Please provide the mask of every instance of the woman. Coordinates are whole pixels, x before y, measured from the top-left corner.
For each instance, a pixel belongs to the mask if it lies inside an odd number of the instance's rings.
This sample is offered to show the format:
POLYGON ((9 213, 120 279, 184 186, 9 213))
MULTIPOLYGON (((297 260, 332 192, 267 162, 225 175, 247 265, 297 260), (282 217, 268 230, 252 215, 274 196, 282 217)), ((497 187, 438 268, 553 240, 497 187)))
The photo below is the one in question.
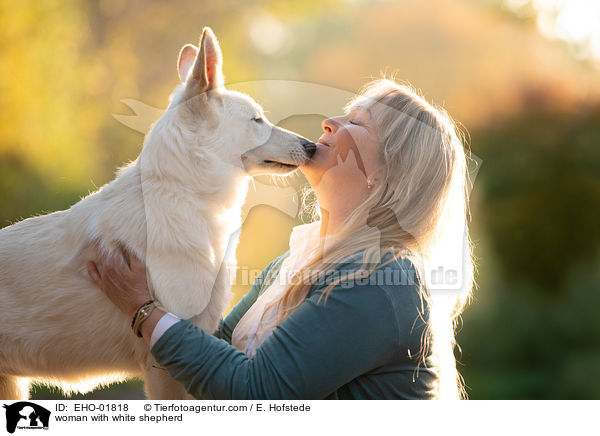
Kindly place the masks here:
MULTIPOLYGON (((250 291, 211 335, 157 308, 138 327, 158 362, 195 397, 219 399, 404 399, 458 398, 461 391, 452 351, 454 343, 453 322, 461 311, 472 284, 472 262, 466 233, 462 292, 429 292, 427 270, 430 260, 444 252, 445 235, 466 232, 466 159, 454 126, 447 113, 433 107, 409 88, 384 79, 370 83, 357 98, 347 106, 345 115, 322 121, 323 132, 312 160, 300 168, 313 188, 321 210, 322 220, 295 228, 290 239, 290 251, 272 262, 261 274, 250 291)), ((144 265, 132 257, 129 267, 117 256, 87 265, 90 276, 119 308, 133 318, 138 308, 150 298, 144 265)))

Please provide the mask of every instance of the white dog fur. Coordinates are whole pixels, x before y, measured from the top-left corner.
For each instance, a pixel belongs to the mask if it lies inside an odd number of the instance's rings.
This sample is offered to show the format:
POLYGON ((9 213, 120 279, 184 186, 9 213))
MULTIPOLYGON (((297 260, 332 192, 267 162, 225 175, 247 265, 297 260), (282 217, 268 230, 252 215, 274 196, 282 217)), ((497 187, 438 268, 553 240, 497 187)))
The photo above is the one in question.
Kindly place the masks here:
POLYGON ((154 295, 170 311, 212 333, 229 298, 229 274, 226 267, 234 266, 241 207, 245 198, 250 174, 289 172, 310 158, 314 146, 300 136, 274 126, 265 119, 259 106, 246 95, 224 89, 219 45, 211 30, 204 28, 199 48, 187 44, 180 52, 178 68, 182 82, 173 93, 169 107, 147 135, 139 158, 119 171, 116 179, 67 210, 27 219, 0 231, 0 399, 27 399, 29 382, 33 380, 60 386, 66 391, 87 391, 99 385, 135 376, 143 376, 147 397, 154 399, 179 399, 187 397, 183 386, 171 379, 164 369, 157 368, 145 342, 133 335, 129 320, 101 292, 88 277, 85 264, 93 258, 93 246, 112 253, 120 243, 146 262, 154 295))

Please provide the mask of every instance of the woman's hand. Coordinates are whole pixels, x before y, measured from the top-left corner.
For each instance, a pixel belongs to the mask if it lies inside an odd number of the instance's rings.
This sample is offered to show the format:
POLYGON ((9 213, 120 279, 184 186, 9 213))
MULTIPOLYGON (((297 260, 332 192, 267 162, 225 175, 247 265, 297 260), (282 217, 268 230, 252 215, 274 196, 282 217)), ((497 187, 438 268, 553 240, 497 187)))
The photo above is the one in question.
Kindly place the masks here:
POLYGON ((148 286, 146 270, 145 264, 134 255, 121 248, 122 255, 117 252, 110 255, 103 253, 97 253, 96 262, 90 261, 87 266, 88 273, 90 277, 116 306, 132 319, 139 307, 151 298, 148 286))

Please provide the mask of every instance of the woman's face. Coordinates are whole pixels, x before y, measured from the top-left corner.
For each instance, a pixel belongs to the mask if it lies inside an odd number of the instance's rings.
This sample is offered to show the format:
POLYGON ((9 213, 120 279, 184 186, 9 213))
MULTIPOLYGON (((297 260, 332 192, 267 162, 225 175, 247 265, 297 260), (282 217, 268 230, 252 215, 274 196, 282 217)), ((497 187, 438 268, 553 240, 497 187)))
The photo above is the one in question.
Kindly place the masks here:
POLYGON ((300 167, 301 170, 320 197, 326 197, 330 194, 339 196, 352 195, 365 195, 367 191, 367 180, 373 179, 377 170, 383 166, 378 135, 373 120, 372 113, 376 108, 366 109, 355 107, 345 115, 329 118, 322 122, 323 133, 317 142, 317 149, 311 160, 300 167))

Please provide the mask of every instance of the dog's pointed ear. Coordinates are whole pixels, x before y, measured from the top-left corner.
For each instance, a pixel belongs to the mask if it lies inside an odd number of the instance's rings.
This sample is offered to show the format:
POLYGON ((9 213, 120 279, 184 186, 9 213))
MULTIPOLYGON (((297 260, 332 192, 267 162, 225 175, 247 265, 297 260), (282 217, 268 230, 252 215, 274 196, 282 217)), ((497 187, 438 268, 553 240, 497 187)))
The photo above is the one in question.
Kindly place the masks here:
POLYGON ((204 27, 200 40, 199 52, 195 60, 191 74, 187 78, 187 86, 196 92, 200 93, 219 88, 223 86, 222 61, 222 54, 217 40, 213 32, 209 27, 204 27))
POLYGON ((198 53, 198 48, 191 44, 187 44, 183 46, 179 54, 178 63, 178 72, 181 82, 185 83, 189 73, 197 57, 198 53))

